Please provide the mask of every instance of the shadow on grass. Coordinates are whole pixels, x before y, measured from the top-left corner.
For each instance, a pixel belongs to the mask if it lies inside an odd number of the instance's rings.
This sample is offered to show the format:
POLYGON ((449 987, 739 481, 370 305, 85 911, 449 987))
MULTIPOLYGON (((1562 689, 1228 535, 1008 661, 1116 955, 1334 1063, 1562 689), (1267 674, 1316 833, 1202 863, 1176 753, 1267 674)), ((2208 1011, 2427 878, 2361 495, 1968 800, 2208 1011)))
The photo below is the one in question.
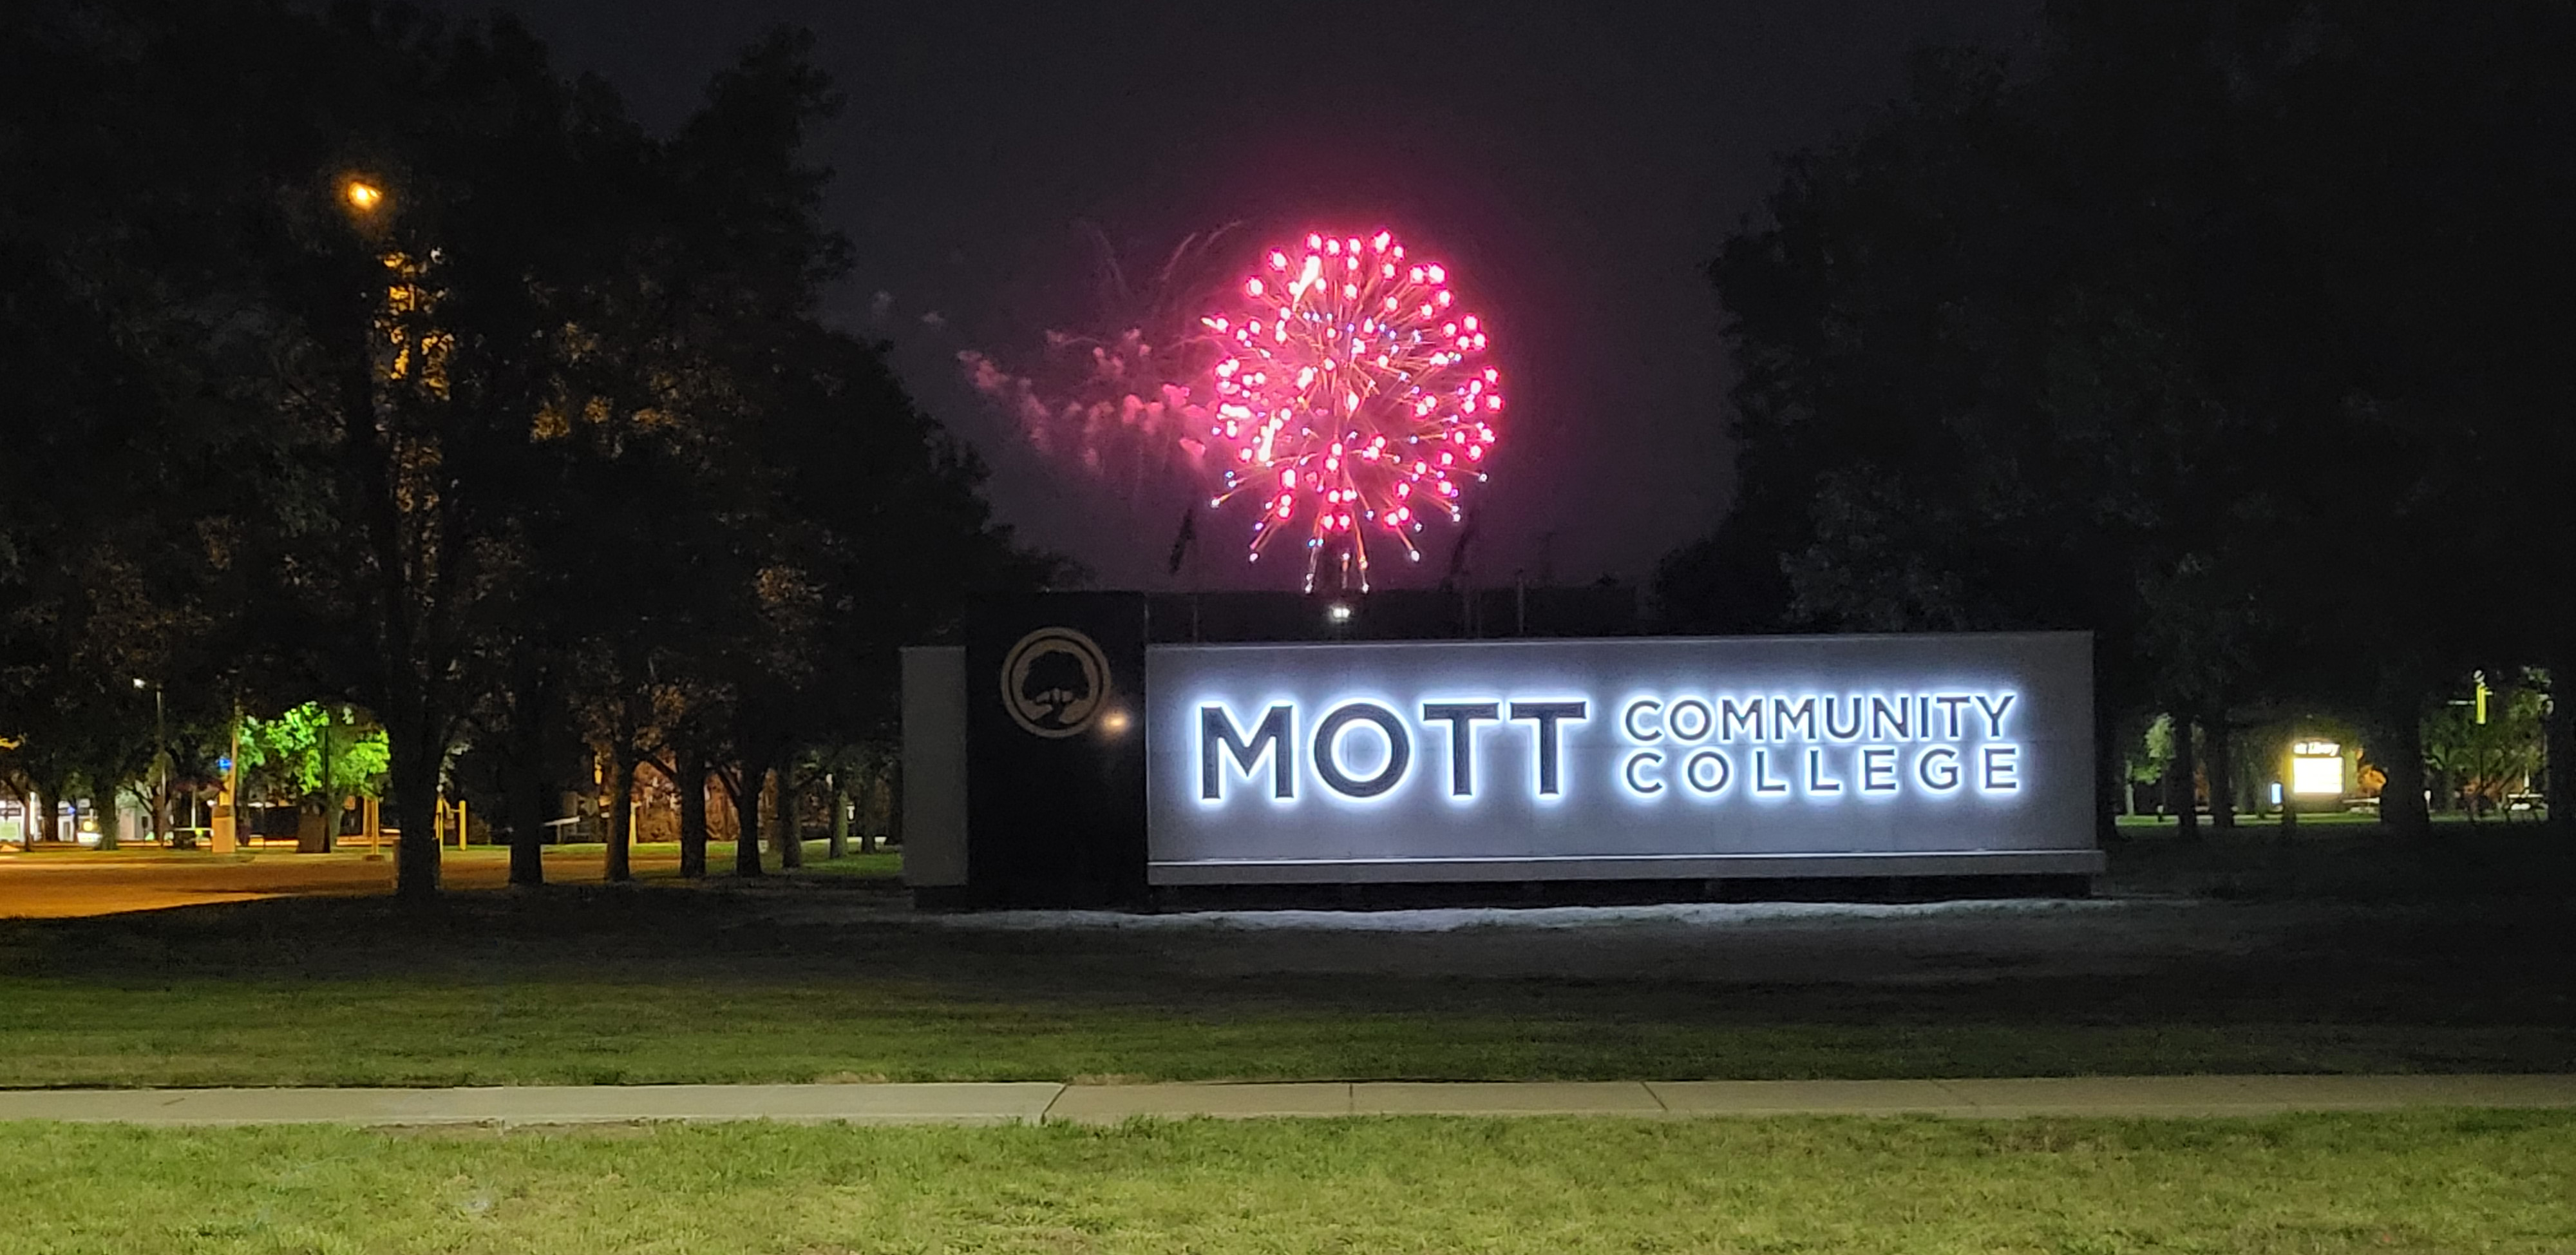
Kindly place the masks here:
POLYGON ((2328 837, 2126 841, 2113 852, 2112 903, 2078 910, 1947 911, 1894 917, 1399 934, 1238 928, 1009 930, 912 913, 898 883, 877 876, 822 875, 458 893, 417 909, 376 897, 284 899, 80 920, 0 923, 0 1085, 890 1079, 1859 1076, 2285 1071, 2557 1071, 2575 1069, 2576 863, 2564 841, 2527 832, 2470 834, 2412 846, 2341 828, 2328 837))

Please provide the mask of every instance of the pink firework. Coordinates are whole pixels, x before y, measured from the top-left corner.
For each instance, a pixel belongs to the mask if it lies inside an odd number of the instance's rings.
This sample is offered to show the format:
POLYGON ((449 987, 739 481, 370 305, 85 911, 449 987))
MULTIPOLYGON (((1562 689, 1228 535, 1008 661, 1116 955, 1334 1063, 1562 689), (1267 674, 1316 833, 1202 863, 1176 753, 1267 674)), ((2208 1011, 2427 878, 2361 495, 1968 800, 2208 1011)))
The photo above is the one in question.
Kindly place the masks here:
POLYGON ((1201 320, 1225 351, 1214 367, 1215 408, 1204 419, 1210 447, 1226 478, 1216 505, 1241 496, 1261 503, 1249 550, 1255 560, 1277 536, 1304 531, 1309 589, 1328 550, 1356 565, 1360 589, 1366 590, 1370 544, 1393 542, 1418 562, 1417 534, 1431 514, 1458 521, 1461 483, 1481 480, 1504 402, 1497 370, 1484 364, 1489 328, 1454 298, 1445 266, 1415 259, 1385 230, 1368 237, 1309 234, 1301 247, 1270 251, 1254 274, 1235 287, 1234 309, 1201 320))

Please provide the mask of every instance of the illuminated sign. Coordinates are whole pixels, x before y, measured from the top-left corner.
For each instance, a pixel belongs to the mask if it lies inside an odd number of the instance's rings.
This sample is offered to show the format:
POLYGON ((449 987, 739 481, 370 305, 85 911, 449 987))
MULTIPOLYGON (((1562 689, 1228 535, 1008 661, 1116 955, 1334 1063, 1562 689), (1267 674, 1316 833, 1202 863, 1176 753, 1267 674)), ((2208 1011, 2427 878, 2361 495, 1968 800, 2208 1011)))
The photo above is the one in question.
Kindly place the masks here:
POLYGON ((2330 741, 2303 740, 2293 744, 2291 793, 2301 796, 2341 796, 2344 791, 2344 764, 2339 743, 2330 741))
POLYGON ((1158 883, 1428 879, 1624 878, 2098 871, 2092 832, 2090 643, 2082 634, 1160 646, 1148 652, 1148 877, 1158 883))

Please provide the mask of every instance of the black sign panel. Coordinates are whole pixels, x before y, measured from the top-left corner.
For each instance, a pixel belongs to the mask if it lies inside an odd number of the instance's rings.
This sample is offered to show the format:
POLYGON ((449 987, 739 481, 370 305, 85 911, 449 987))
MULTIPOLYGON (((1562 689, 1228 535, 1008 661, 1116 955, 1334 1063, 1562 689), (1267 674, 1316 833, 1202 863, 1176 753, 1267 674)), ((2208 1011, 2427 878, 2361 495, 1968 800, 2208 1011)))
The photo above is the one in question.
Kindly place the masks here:
POLYGON ((1060 593, 984 604, 970 618, 967 643, 968 783, 968 889, 980 903, 1009 906, 1098 906, 1139 902, 1146 894, 1144 705, 1145 601, 1134 593, 1060 593))

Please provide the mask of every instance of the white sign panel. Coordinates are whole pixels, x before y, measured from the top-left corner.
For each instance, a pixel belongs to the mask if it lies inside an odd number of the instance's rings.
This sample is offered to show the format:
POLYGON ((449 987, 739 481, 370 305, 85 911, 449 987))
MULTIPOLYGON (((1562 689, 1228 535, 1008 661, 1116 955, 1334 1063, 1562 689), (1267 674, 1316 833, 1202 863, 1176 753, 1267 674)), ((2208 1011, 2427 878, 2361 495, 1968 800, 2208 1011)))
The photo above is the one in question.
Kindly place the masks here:
POLYGON ((2102 867, 2093 839, 2090 638, 2080 633, 1158 646, 1148 656, 1149 879, 1156 884, 1974 874, 2088 874, 2102 867))

